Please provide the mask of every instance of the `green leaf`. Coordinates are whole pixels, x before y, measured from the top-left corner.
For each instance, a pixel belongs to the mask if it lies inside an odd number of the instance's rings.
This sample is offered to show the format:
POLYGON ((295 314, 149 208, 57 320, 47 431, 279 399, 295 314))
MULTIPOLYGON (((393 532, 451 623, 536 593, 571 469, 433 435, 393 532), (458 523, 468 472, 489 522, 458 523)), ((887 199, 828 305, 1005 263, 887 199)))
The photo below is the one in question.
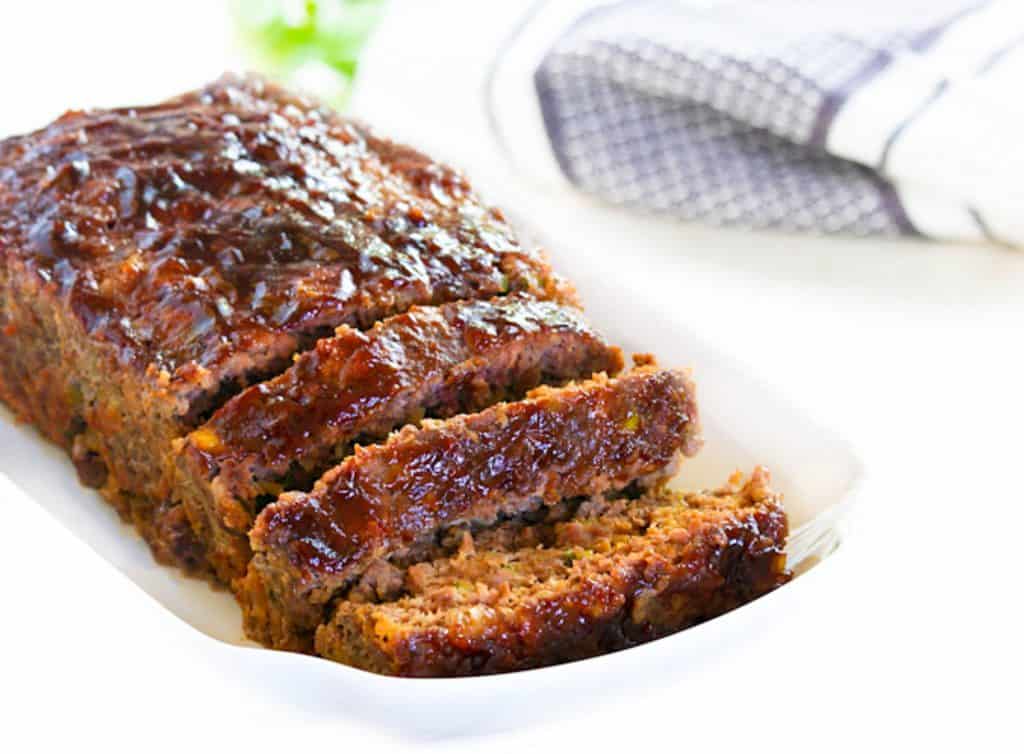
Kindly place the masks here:
POLYGON ((338 75, 337 92, 315 92, 341 106, 358 69, 359 58, 370 35, 382 16, 386 0, 234 0, 234 13, 242 42, 251 59, 250 64, 258 70, 286 82, 301 78, 301 74, 312 62, 324 65, 338 75))

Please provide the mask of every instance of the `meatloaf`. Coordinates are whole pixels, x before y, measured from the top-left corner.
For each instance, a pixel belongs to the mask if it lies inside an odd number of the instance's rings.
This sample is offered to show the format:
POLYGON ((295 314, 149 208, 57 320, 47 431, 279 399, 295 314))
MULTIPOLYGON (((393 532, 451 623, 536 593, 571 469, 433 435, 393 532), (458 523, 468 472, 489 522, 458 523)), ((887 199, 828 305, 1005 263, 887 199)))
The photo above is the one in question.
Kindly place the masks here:
POLYGON ((359 583, 337 602, 330 617, 316 632, 316 651, 323 656, 373 672, 405 676, 447 676, 507 672, 593 656, 652 640, 715 616, 764 594, 787 580, 784 552, 787 523, 777 495, 770 491, 768 473, 759 467, 745 483, 738 474, 720 489, 686 494, 662 490, 631 499, 620 496, 601 496, 547 510, 548 515, 532 521, 520 519, 476 532, 465 526, 419 562, 382 565, 372 584, 359 583))
POLYGON ((394 428, 428 417, 442 417, 483 408, 499 400, 517 398, 542 383, 555 384, 601 372, 613 374, 622 369, 622 353, 602 339, 573 307, 515 294, 502 298, 451 303, 438 307, 418 307, 383 321, 364 333, 343 325, 333 338, 322 339, 276 379, 249 387, 220 408, 209 421, 188 436, 179 455, 179 492, 191 519, 210 548, 208 555, 219 576, 228 583, 243 574, 249 559, 248 533, 258 509, 287 489, 307 489, 331 464, 344 458, 355 441, 381 440, 394 428))
POLYGON ((0 400, 69 452, 83 483, 95 488, 144 534, 157 559, 230 587, 242 606, 246 633, 272 647, 312 652, 371 671, 400 675, 453 675, 500 672, 571 660, 634 645, 721 613, 784 582, 785 516, 764 472, 716 491, 683 495, 666 491, 677 464, 702 446, 690 372, 663 368, 644 354, 624 374, 622 353, 586 323, 572 287, 550 269, 542 252, 523 247, 500 212, 484 203, 460 173, 308 100, 253 77, 231 77, 153 106, 67 113, 41 131, 0 141, 0 400))
POLYGON ((233 394, 288 367, 294 355, 341 325, 363 328, 414 305, 493 297, 521 290, 539 298, 572 301, 573 293, 537 252, 522 247, 499 211, 483 205, 461 174, 313 103, 255 78, 229 78, 154 106, 67 113, 41 131, 0 141, 0 397, 17 415, 69 450, 85 483, 98 488, 126 517, 134 519, 160 559, 203 570, 205 544, 195 537, 174 498, 174 443, 233 394))
POLYGON ((632 485, 648 487, 672 472, 681 455, 693 455, 701 445, 693 385, 687 374, 644 364, 613 380, 603 375, 561 388, 539 387, 521 401, 499 404, 479 413, 405 427, 382 444, 356 448, 354 454, 324 475, 310 493, 286 493, 261 513, 250 536, 255 556, 239 589, 248 633, 262 641, 283 648, 306 649, 326 605, 373 561, 388 557, 401 557, 432 540, 441 529, 466 520, 485 522, 571 497, 594 495, 632 485))

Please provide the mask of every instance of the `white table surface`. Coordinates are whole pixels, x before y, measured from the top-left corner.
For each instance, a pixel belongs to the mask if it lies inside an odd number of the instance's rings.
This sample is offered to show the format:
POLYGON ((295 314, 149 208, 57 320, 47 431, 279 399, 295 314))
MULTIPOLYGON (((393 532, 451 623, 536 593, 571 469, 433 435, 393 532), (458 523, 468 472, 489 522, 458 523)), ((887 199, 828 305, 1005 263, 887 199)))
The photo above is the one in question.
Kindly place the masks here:
MULTIPOLYGON (((803 609, 681 674, 677 685, 647 697, 579 709, 566 698, 564 721, 486 739, 435 743, 431 747, 494 751, 592 749, 832 750, 838 747, 947 745, 986 751, 1013 748, 1022 669, 1018 544, 1024 524, 1023 433, 1024 423, 1024 254, 1001 249, 924 243, 834 240, 729 232, 642 218, 525 183, 497 153, 488 138, 478 101, 482 63, 521 3, 400 1, 373 47, 355 107, 381 129, 417 142, 462 167, 493 195, 507 197, 555 242, 622 256, 624 274, 646 277, 651 296, 670 299, 701 334, 855 443, 872 477, 840 552, 790 588, 807 590, 803 609)), ((0 493, 6 532, 0 551, 5 593, 0 618, 0 741, 22 744, 6 751, 31 751, 48 744, 104 743, 108 750, 169 749, 342 747, 425 748, 287 700, 287 692, 267 693, 258 679, 222 674, 194 638, 133 607, 148 598, 28 500, 5 488, 0 493)), ((1 9, 3 79, 0 133, 40 126, 66 106, 144 102, 199 83, 236 64, 223 9, 213 2, 175 4, 39 3, 1 9)))

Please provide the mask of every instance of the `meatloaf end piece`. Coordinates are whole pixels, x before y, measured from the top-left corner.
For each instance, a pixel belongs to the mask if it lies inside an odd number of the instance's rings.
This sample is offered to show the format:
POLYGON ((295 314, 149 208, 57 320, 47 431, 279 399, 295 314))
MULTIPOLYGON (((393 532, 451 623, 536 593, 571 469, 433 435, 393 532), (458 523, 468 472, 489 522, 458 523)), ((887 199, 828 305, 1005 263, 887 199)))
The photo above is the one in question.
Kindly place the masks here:
POLYGON ((588 496, 630 486, 648 487, 672 473, 681 455, 693 455, 700 445, 694 390, 688 374, 647 364, 612 380, 604 375, 560 388, 539 387, 520 402, 499 404, 481 412, 404 428, 380 445, 356 448, 355 453, 322 477, 310 493, 286 493, 260 513, 249 539, 255 553, 245 578, 236 583, 249 635, 272 646, 308 651, 314 629, 323 620, 325 607, 372 562, 386 557, 402 557, 430 543, 444 528, 466 521, 486 522, 577 496, 588 496))
POLYGON ((786 517, 778 496, 769 490, 767 473, 759 467, 745 484, 738 474, 722 489, 691 493, 653 491, 638 499, 586 500, 569 520, 535 523, 514 522, 475 535, 465 531, 455 553, 402 567, 388 564, 388 579, 377 576, 376 583, 387 585, 390 595, 356 588, 336 604, 332 616, 316 631, 315 652, 325 657, 377 673, 404 676, 457 676, 507 672, 576 660, 610 652, 662 637, 735 608, 776 588, 790 578, 785 568, 786 517))
POLYGON ((154 106, 67 113, 42 130, 0 142, 0 397, 20 417, 71 452, 82 477, 138 523, 161 559, 174 559, 176 549, 197 553, 170 496, 174 465, 173 441, 196 426, 231 394, 290 365, 292 355, 342 324, 361 328, 413 306, 526 291, 539 298, 573 300, 572 292, 537 252, 522 247, 499 211, 484 205, 459 173, 317 105, 256 78, 229 78, 154 106))
POLYGON ((286 489, 308 489, 319 476, 350 451, 352 442, 382 440, 393 429, 427 416, 442 417, 479 410, 500 400, 518 398, 537 385, 563 382, 601 372, 615 374, 622 368, 622 351, 607 344, 573 307, 516 294, 496 299, 450 303, 439 307, 417 307, 381 322, 365 332, 342 326, 335 337, 321 340, 276 379, 250 387, 229 401, 185 440, 179 457, 179 493, 219 575, 228 583, 243 575, 250 556, 248 534, 256 512, 286 489))

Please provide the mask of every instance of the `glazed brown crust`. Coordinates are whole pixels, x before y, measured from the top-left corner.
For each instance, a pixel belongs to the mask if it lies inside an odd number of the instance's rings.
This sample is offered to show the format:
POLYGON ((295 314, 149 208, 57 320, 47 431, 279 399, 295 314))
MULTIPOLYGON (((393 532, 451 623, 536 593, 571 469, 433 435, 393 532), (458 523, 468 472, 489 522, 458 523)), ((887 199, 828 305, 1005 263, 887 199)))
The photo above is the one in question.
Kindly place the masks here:
POLYGON ((519 397, 541 383, 557 383, 599 372, 616 373, 622 368, 621 352, 604 341, 573 307, 516 294, 497 299, 451 303, 440 307, 419 307, 381 322, 365 333, 345 327, 301 356, 291 368, 273 380, 248 388, 219 409, 207 423, 189 435, 179 456, 179 490, 193 520, 212 548, 209 557, 226 583, 242 575, 249 559, 248 535, 260 496, 275 498, 284 490, 301 488, 307 478, 310 484, 346 453, 352 440, 384 439, 390 430, 425 416, 442 417, 481 409, 501 399, 519 397))
POLYGON ((503 671, 575 659, 651 639, 737 605, 779 584, 786 519, 777 504, 745 487, 745 505, 696 505, 681 539, 652 542, 652 559, 624 553, 557 594, 525 593, 516 610, 463 629, 422 627, 410 611, 380 644, 379 625, 410 606, 392 597, 398 569, 440 550, 464 526, 487 530, 479 541, 497 543, 517 519, 570 511, 586 495, 627 502, 645 490, 658 490, 680 458, 700 448, 696 403, 688 373, 660 369, 649 355, 620 377, 621 355, 582 322, 571 287, 551 271, 543 255, 520 245, 500 212, 484 204, 459 173, 311 102, 254 78, 228 77, 195 92, 149 107, 68 113, 41 131, 0 142, 0 399, 70 454, 83 483, 100 491, 145 536, 158 560, 231 584, 243 606, 247 633, 271 646, 313 652, 359 666, 399 675, 445 675, 503 671), (253 515, 282 489, 290 489, 259 515, 246 543, 253 515))
POLYGON ((790 578, 785 566, 786 518, 777 496, 767 488, 767 473, 759 468, 742 489, 734 483, 717 491, 681 495, 660 491, 631 504, 634 518, 645 505, 666 506, 672 510, 626 546, 603 543, 612 552, 572 563, 563 575, 540 580, 482 601, 471 591, 462 604, 450 608, 418 606, 408 598, 381 605, 342 600, 316 634, 316 652, 322 656, 379 673, 404 676, 453 676, 508 672, 581 659, 633 646, 674 632, 727 611, 776 588, 790 578))
POLYGON ((572 296, 539 256, 522 248, 499 213, 482 204, 461 175, 412 150, 377 137, 367 129, 255 78, 227 78, 200 90, 151 107, 68 113, 44 130, 5 141, 0 149, 0 253, 6 263, 13 257, 60 295, 92 339, 116 346, 119 359, 144 374, 153 366, 184 399, 290 355, 304 338, 344 324, 363 327, 414 304, 487 297, 522 288, 542 297, 572 296))
MULTIPOLYGON (((73 452, 82 476, 143 530, 159 558, 169 558, 189 535, 174 507, 174 443, 231 395, 290 366, 293 355, 342 324, 361 328, 415 305, 527 292, 538 298, 573 301, 572 289, 553 273, 540 253, 521 247, 499 211, 483 205, 461 174, 317 105, 252 77, 227 77, 200 90, 148 107, 69 112, 41 131, 0 141, 0 396, 18 415, 73 452)), ((187 546, 190 562, 202 546, 187 546)))
POLYGON ((362 448, 324 476, 310 493, 287 493, 261 513, 250 537, 255 556, 242 589, 243 611, 250 602, 244 593, 255 589, 284 619, 270 621, 275 625, 295 625, 283 637, 270 636, 248 610, 247 630, 262 640, 292 646, 295 638, 315 628, 325 605, 372 560, 410 548, 444 527, 462 520, 492 521, 500 513, 514 513, 538 504, 554 504, 567 497, 592 495, 623 487, 648 475, 660 476, 672 469, 680 454, 692 455, 701 445, 693 387, 686 373, 649 366, 637 368, 614 380, 603 377, 557 389, 540 387, 521 402, 497 405, 480 413, 403 429, 383 444, 362 448))
POLYGON ((113 505, 123 519, 135 525, 150 546, 157 562, 178 566, 191 575, 209 577, 202 543, 195 537, 189 524, 172 503, 168 472, 171 445, 178 431, 173 402, 159 387, 155 389, 122 368, 113 349, 90 338, 77 320, 62 309, 63 302, 43 279, 29 273, 17 260, 8 266, 0 265, 0 398, 22 420, 33 424, 45 437, 67 449, 84 485, 94 488, 113 505))

